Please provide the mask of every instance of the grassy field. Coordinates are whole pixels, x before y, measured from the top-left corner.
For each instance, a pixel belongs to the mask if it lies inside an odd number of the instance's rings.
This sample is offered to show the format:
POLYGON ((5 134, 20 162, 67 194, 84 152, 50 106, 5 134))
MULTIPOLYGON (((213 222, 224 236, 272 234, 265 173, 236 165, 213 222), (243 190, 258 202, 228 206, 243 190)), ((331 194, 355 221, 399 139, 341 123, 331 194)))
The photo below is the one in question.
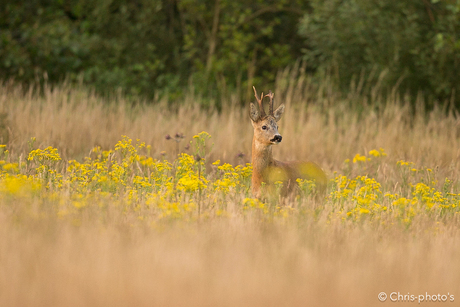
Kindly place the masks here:
POLYGON ((365 96, 360 86, 347 97, 339 97, 328 82, 317 87, 305 77, 280 76, 275 89, 275 103, 286 102, 286 111, 279 123, 283 142, 274 149, 274 157, 281 160, 309 159, 322 166, 330 179, 326 195, 314 198, 314 182, 300 181, 301 193, 288 201, 276 199, 256 200, 250 195, 250 154, 252 131, 247 112, 235 95, 228 94, 221 111, 200 108, 200 97, 191 94, 183 101, 169 108, 166 101, 149 104, 128 102, 120 95, 107 102, 83 88, 48 87, 41 97, 16 85, 5 84, 0 87, 0 138, 5 146, 0 147, 0 306, 380 306, 399 301, 398 305, 422 303, 454 306, 460 298, 460 184, 459 179, 460 121, 454 113, 436 108, 428 112, 417 101, 415 109, 404 99, 391 94, 384 100, 375 86, 365 96), (388 296, 383 304, 377 297, 382 291, 388 296))

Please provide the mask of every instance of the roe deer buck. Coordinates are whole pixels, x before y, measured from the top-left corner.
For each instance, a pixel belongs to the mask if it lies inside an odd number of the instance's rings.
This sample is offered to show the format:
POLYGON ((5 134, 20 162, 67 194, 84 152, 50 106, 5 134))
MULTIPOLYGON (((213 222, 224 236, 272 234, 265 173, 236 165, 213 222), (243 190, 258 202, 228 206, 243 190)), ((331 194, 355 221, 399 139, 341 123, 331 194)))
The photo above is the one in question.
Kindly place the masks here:
POLYGON ((252 192, 255 197, 260 198, 262 193, 261 188, 263 181, 268 187, 273 186, 274 182, 279 181, 283 182, 282 194, 287 195, 297 184, 296 179, 300 178, 302 179, 315 180, 320 192, 324 192, 327 182, 327 178, 323 170, 316 164, 312 162, 302 161, 283 162, 273 159, 272 152, 272 145, 276 145, 280 143, 282 138, 278 131, 278 127, 277 123, 283 113, 285 108, 283 103, 275 110, 273 110, 274 99, 274 95, 271 91, 266 95, 261 94, 260 99, 254 86, 253 87, 255 96, 258 103, 258 110, 254 104, 250 102, 250 110, 249 114, 254 130, 254 135, 252 145, 252 164, 253 168, 252 181, 252 192), (263 99, 268 96, 270 100, 269 109, 269 114, 266 115, 263 105, 263 99))

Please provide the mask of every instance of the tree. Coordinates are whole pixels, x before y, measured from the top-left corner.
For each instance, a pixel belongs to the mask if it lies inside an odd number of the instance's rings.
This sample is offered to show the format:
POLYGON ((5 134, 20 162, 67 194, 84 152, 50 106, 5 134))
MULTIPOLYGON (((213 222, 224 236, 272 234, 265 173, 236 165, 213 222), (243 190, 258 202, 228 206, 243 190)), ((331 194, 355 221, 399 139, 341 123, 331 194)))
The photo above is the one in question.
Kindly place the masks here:
POLYGON ((127 94, 151 97, 164 93, 176 97, 181 94, 191 78, 200 91, 212 95, 222 95, 226 88, 241 88, 241 92, 258 82, 270 83, 274 81, 277 70, 282 69, 300 57, 303 40, 297 33, 298 20, 306 10, 305 1, 291 0, 274 1, 248 0, 137 0, 128 2, 120 0, 34 0, 10 0, 0 6, 0 78, 5 79, 12 77, 19 81, 31 82, 47 73, 50 82, 59 82, 66 78, 74 82, 81 78, 85 83, 95 87, 100 92, 111 92, 115 88, 122 88, 127 94))
POLYGON ((305 37, 308 47, 305 51, 304 57, 311 67, 321 70, 333 68, 339 77, 339 82, 345 91, 350 85, 351 80, 360 76, 375 82, 382 72, 387 72, 382 85, 389 88, 399 83, 402 92, 409 91, 413 97, 419 92, 442 101, 454 96, 460 106, 460 42, 458 34, 460 30, 460 2, 455 0, 444 1, 432 0, 411 1, 347 0, 312 0, 312 13, 304 16, 301 22, 299 33, 305 37))

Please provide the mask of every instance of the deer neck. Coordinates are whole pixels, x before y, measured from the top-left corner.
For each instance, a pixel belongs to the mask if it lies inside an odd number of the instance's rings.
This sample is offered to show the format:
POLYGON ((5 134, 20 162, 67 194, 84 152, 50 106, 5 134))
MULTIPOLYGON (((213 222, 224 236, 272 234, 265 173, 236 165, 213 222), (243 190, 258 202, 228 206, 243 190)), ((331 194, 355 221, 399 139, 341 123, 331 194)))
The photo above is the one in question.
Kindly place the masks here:
POLYGON ((274 161, 272 153, 272 146, 259 142, 253 137, 252 148, 252 159, 253 173, 253 177, 256 176, 262 179, 262 175, 265 169, 269 166, 273 165, 274 161))

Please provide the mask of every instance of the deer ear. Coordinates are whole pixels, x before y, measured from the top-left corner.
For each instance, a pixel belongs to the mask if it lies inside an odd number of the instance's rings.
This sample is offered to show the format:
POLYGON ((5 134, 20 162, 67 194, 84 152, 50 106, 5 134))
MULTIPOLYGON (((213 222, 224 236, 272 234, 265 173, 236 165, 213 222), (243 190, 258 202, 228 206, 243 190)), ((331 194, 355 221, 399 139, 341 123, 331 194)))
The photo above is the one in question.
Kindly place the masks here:
POLYGON ((274 111, 273 115, 276 121, 279 121, 281 117, 282 113, 283 114, 285 107, 285 106, 286 105, 282 104, 274 111))
POLYGON ((258 121, 260 114, 255 105, 253 104, 255 103, 250 103, 250 108, 249 115, 252 121, 254 122, 258 121))

